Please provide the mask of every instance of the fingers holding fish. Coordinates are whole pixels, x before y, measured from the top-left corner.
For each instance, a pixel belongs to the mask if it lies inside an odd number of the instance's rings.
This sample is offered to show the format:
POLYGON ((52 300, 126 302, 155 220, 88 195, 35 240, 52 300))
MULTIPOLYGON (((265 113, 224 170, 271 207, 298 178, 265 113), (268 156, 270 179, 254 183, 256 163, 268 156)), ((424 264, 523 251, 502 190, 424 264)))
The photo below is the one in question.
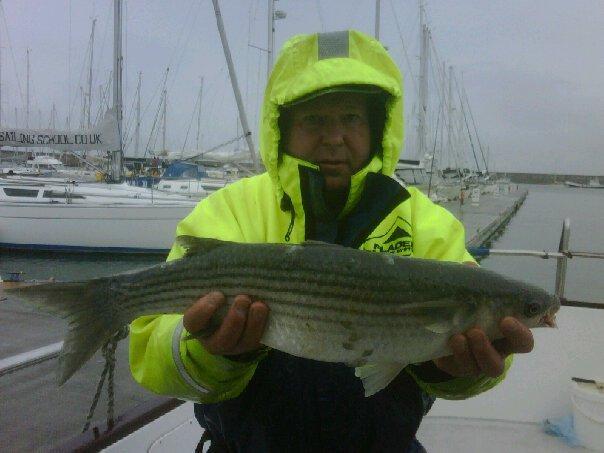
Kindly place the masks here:
POLYGON ((243 295, 237 295, 234 300, 224 319, 214 334, 205 339, 201 340, 207 351, 213 354, 220 355, 224 355, 239 354, 245 352, 239 349, 238 345, 244 333, 247 321, 249 309, 252 302, 249 296, 243 295))
POLYGON ((259 301, 254 301, 250 306, 244 331, 237 345, 237 349, 243 352, 253 351, 262 347, 260 341, 264 333, 269 310, 267 305, 259 301))
POLYGON ((224 295, 220 292, 212 292, 202 297, 185 311, 183 317, 183 326, 189 333, 194 334, 203 330, 208 326, 212 317, 218 308, 226 302, 224 295))
POLYGON ((480 374, 480 369, 474 357, 469 348, 468 341, 465 335, 461 334, 456 334, 449 339, 448 346, 452 353, 454 354, 438 358, 433 361, 436 367, 450 375, 456 377, 476 376, 480 374))
POLYGON ((513 317, 505 317, 500 324, 500 329, 505 338, 495 341, 494 344, 497 350, 505 357, 508 355, 515 353, 528 353, 532 351, 534 347, 534 338, 530 329, 517 319, 513 317))
POLYGON ((449 342, 449 346, 453 352, 453 359, 457 368, 458 372, 456 375, 465 376, 475 376, 480 373, 480 369, 469 347, 468 340, 465 335, 459 334, 452 337, 449 342))
POLYGON ((208 352, 218 355, 238 355, 257 350, 261 347, 260 340, 264 332, 265 327, 268 314, 268 308, 264 303, 257 301, 253 301, 248 295, 239 295, 235 297, 232 305, 220 325, 214 333, 207 337, 200 340, 208 352))
POLYGON ((496 350, 484 331, 479 328, 471 328, 466 334, 469 347, 482 373, 490 377, 497 377, 501 375, 505 369, 504 358, 500 352, 496 350))

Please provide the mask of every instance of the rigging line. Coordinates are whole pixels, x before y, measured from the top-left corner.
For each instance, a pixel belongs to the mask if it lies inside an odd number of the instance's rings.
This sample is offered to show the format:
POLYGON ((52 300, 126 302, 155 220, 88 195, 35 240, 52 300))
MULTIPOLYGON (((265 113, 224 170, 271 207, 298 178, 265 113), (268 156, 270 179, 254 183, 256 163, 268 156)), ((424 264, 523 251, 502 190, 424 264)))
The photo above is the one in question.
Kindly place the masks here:
MULTIPOLYGON (((167 67, 163 78, 156 88, 154 93, 151 97, 141 115, 141 124, 145 117, 155 98, 159 91, 163 92, 163 87, 166 83, 167 78, 169 70, 169 67, 167 67), (161 86, 161 91, 160 89, 161 86)), ((160 99, 160 108, 161 106, 161 99, 163 96, 163 94, 159 95, 160 99)), ((152 127, 150 134, 154 132, 152 127)), ((155 122, 157 118, 154 121, 154 128, 155 126, 155 122)))
POLYGON ((187 36, 181 48, 180 55, 178 58, 176 65, 173 71, 172 78, 169 84, 169 87, 171 90, 176 82, 176 77, 182 64, 183 60, 188 49, 188 45, 191 41, 191 35, 193 34, 199 13, 201 4, 201 2, 196 2, 191 5, 197 5, 192 21, 188 29, 187 36))
POLYGON ((465 83, 462 87, 463 92, 470 115, 472 122, 476 138, 478 142, 480 151, 485 165, 485 170, 488 174, 488 167, 483 150, 477 130, 472 111, 468 98, 467 93, 465 87, 465 83))
MULTIPOLYGON (((438 78, 441 82, 440 88, 437 84, 436 86, 437 90, 439 90, 442 94, 442 99, 444 99, 445 107, 449 107, 447 101, 444 91, 445 78, 445 74, 442 68, 442 61, 439 57, 434 41, 430 33, 429 38, 432 52, 434 57, 436 61, 437 72, 439 77, 438 78)), ((434 64, 432 64, 432 69, 435 85, 437 78, 434 72, 434 64)))
POLYGON ((110 15, 113 9, 113 6, 110 2, 108 7, 105 19, 105 27, 100 49, 98 53, 99 54, 97 60, 96 69, 95 73, 99 73, 101 70, 101 65, 102 59, 104 55, 104 51, 106 40, 107 35, 110 27, 108 26, 110 15))
POLYGON ((456 76, 454 76, 454 80, 460 102, 461 109, 464 120, 468 134, 468 136, 471 146, 472 151, 477 168, 477 171, 480 171, 479 165, 470 131, 463 103, 461 96, 461 91, 456 76))
POLYGON ((412 67, 405 42, 403 38, 402 32, 396 11, 392 2, 392 0, 389 0, 389 2, 395 21, 398 33, 401 43, 403 50, 404 55, 409 71, 411 78, 412 84, 412 88, 414 92, 417 90, 416 86, 416 82, 415 78, 413 74, 412 67))
POLYGON ((188 136, 193 122, 195 118, 195 114, 197 111, 198 106, 200 102, 201 96, 201 89, 200 92, 196 100, 191 118, 186 133, 184 141, 181 152, 181 159, 182 157, 188 140, 188 136))
POLYGON ((245 93, 246 105, 249 105, 249 87, 250 79, 249 75, 250 69, 249 71, 250 65, 250 46, 251 42, 252 14, 252 8, 255 4, 255 2, 251 2, 249 6, 248 11, 248 27, 247 34, 248 42, 246 48, 246 80, 245 93))
POLYGON ((435 130, 435 134, 434 143, 431 161, 430 170, 430 174, 428 190, 428 198, 430 195, 432 183, 432 179, 434 172, 434 162, 436 157, 435 153, 439 127, 440 123, 441 114, 444 114, 443 103, 441 102, 439 111, 438 112, 437 121, 435 130))
POLYGON ((321 32, 325 32, 326 28, 325 29, 325 24, 322 11, 321 4, 320 0, 316 0, 317 10, 319 21, 321 28, 321 32))
POLYGON ((18 88, 22 106, 25 102, 24 97, 21 85, 21 78, 18 72, 15 55, 14 54, 14 50, 11 43, 9 29, 6 20, 6 14, 2 3, 0 0, 0 10, 2 13, 3 20, 6 32, 6 35, 9 49, 10 49, 14 69, 17 81, 18 88))
POLYGON ((126 125, 123 131, 124 133, 124 137, 123 141, 124 143, 123 147, 125 150, 132 140, 133 135, 131 135, 131 131, 134 121, 135 114, 135 110, 134 106, 136 102, 137 96, 136 91, 133 96, 133 99, 129 109, 128 108, 129 113, 127 116, 126 125))
POLYGON ((107 82, 103 85, 102 91, 100 95, 99 103, 96 114, 94 124, 98 124, 99 121, 104 111, 105 103, 112 79, 112 71, 109 71, 109 78, 107 82))
MULTIPOLYGON (((440 104, 444 103, 447 107, 448 105, 446 102, 444 91, 442 84, 438 84, 437 81, 442 81, 442 80, 435 72, 434 68, 435 64, 431 64, 430 67, 431 67, 432 77, 433 84, 436 89, 438 99, 440 104)), ((437 64, 437 66, 441 66, 439 65, 437 64)))
MULTIPOLYGON (((160 112, 162 108, 163 97, 163 93, 162 95, 156 113, 150 133, 148 142, 147 143, 143 157, 146 157, 148 149, 149 150, 149 146, 153 137, 154 132, 158 135, 159 131, 155 132, 157 121, 160 115, 160 112)), ((156 141, 156 137, 153 143, 153 146, 155 146, 156 141)))
POLYGON ((135 112, 135 105, 137 97, 136 91, 133 95, 131 104, 127 110, 129 112, 127 115, 126 126, 124 129, 124 134, 125 138, 130 136, 132 126, 134 122, 135 112))
MULTIPOLYGON (((84 56, 83 63, 81 67, 81 70, 77 85, 77 86, 81 87, 82 85, 82 81, 85 68, 86 64, 85 62, 88 60, 89 53, 91 52, 92 46, 92 41, 89 37, 89 42, 87 48, 87 50, 84 56)), ((68 114, 70 118, 74 107, 77 101, 77 96, 75 96, 72 101, 72 104, 69 108, 68 114)))
MULTIPOLYGON (((177 54, 177 50, 180 46, 180 42, 183 34, 185 30, 188 27, 185 26, 181 27, 179 31, 179 35, 177 39, 174 51, 171 54, 168 66, 172 66, 172 63, 174 58, 177 54)), ((195 3, 202 3, 195 0, 191 0, 191 2, 188 10, 186 14, 185 15, 185 23, 191 16, 191 11, 195 3)))
POLYGON ((164 80, 167 76, 168 75, 164 74, 164 78, 158 83, 154 92, 143 111, 141 117, 141 122, 145 115, 146 115, 148 110, 151 106, 155 98, 158 94, 159 91, 160 93, 164 84, 164 80))
MULTIPOLYGON (((252 113, 254 117, 254 124, 257 124, 257 113, 259 109, 259 97, 260 91, 259 87, 261 86, 260 79, 260 73, 262 56, 262 52, 256 48, 256 55, 257 69, 255 89, 254 103, 252 113)), ((258 10, 259 10, 257 1, 253 3, 255 6, 253 23, 256 24, 257 20, 258 10)), ((251 80, 251 75, 247 77, 251 80)))

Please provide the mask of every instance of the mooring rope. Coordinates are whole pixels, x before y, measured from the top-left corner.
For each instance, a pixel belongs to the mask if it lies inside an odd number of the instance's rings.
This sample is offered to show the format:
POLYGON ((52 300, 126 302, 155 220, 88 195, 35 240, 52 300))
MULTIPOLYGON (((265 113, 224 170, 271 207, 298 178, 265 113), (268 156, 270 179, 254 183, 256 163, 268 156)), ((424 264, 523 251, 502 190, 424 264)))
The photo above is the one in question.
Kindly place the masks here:
POLYGON ((108 376, 107 396, 108 400, 107 411, 107 431, 110 431, 114 425, 114 406, 115 394, 114 390, 115 352, 119 341, 127 337, 129 329, 125 326, 114 334, 110 339, 106 341, 102 347, 102 354, 105 360, 105 365, 100 377, 93 400, 82 431, 84 434, 90 427, 93 416, 99 401, 101 393, 105 380, 108 376))

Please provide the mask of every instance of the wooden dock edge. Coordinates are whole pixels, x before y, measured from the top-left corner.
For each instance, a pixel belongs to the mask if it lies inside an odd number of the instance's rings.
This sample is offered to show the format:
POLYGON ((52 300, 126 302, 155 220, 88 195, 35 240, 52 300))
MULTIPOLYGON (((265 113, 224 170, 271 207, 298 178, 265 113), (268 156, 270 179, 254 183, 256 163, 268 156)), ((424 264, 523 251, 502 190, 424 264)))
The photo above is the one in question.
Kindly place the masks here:
POLYGON ((507 224, 523 204, 528 194, 528 190, 524 190, 522 194, 515 200, 511 206, 502 212, 491 222, 485 227, 479 230, 468 240, 466 242, 466 247, 477 247, 485 245, 488 241, 491 238, 502 228, 506 226, 507 224))

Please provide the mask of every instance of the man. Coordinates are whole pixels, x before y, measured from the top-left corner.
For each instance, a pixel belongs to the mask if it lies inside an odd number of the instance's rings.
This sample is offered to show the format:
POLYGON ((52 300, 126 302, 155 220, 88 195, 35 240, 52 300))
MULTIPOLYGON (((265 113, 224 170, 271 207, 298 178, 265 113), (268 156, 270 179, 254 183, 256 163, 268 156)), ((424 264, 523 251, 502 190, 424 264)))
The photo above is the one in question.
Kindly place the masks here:
MULTIPOLYGON (((475 264, 465 249, 463 226, 449 213, 412 187, 407 190, 391 179, 402 143, 402 92, 400 72, 380 43, 361 33, 350 31, 295 37, 286 43, 268 83, 262 112, 261 151, 267 173, 236 182, 201 201, 192 213, 179 224, 176 233, 244 242, 276 242, 299 243, 305 240, 319 240, 373 251, 475 264)), ((478 328, 450 338, 451 356, 407 367, 389 386, 371 397, 365 399, 360 381, 354 375, 354 370, 342 364, 326 363, 294 357, 276 350, 266 350, 260 343, 270 309, 251 295, 238 295, 221 325, 211 337, 201 340, 185 340, 186 332, 194 333, 206 327, 217 308, 226 301, 220 292, 202 295, 183 315, 145 316, 131 324, 130 362, 134 379, 153 391, 199 402, 194 413, 210 438, 215 451, 424 451, 414 435, 435 397, 455 399, 473 396, 498 384, 510 362, 509 353, 532 350, 531 331, 511 317, 500 324, 505 340, 494 346, 478 328)), ((168 259, 179 258, 184 252, 175 244, 168 259)))

